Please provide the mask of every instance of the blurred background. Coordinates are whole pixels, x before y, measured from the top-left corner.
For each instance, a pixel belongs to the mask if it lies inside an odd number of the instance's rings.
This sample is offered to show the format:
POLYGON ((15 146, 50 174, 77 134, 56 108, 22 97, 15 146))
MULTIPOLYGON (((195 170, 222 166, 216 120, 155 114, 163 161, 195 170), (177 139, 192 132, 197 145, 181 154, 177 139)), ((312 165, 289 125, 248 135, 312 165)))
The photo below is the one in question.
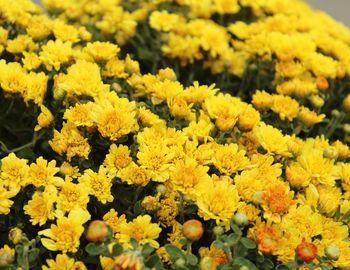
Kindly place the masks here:
MULTIPOLYGON (((350 0, 304 0, 307 2, 312 6, 317 9, 319 9, 325 11, 329 14, 334 18, 340 21, 341 21, 347 25, 350 26, 350 0)), ((40 0, 34 0, 34 2, 40 2, 40 0)), ((66 1, 64 0, 56 0, 59 1, 66 1)))
POLYGON ((328 0, 306 0, 310 5, 317 9, 319 9, 325 11, 333 17, 339 21, 341 21, 347 25, 350 26, 350 0, 332 0, 334 1, 328 0))

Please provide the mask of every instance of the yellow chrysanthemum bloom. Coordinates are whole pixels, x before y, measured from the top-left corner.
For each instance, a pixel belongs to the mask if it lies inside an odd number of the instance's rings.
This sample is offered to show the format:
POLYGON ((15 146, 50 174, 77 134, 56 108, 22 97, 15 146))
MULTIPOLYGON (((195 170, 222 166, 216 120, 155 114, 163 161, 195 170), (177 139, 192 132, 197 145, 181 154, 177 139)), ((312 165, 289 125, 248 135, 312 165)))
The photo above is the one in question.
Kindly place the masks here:
POLYGON ((138 153, 137 152, 138 163, 147 170, 151 173, 151 177, 153 181, 160 182, 164 182, 169 179, 170 169, 173 165, 172 164, 172 160, 174 155, 169 148, 161 144, 156 145, 148 146, 142 146, 138 153))
POLYGON ((39 57, 36 53, 33 53, 23 52, 23 56, 24 56, 22 59, 23 67, 27 69, 28 70, 34 70, 38 68, 41 64, 42 63, 39 57))
POLYGON ((152 112, 148 109, 144 107, 141 107, 137 109, 137 117, 139 122, 143 125, 148 127, 159 124, 165 124, 163 119, 162 119, 157 115, 152 112))
POLYGON ((337 163, 338 173, 339 171, 339 176, 341 180, 341 184, 345 191, 350 191, 350 163, 346 163, 340 162, 342 163, 337 163))
POLYGON ((127 167, 123 168, 119 171, 117 175, 119 176, 122 181, 127 183, 130 185, 146 186, 150 181, 151 179, 151 173, 144 168, 139 166, 135 162, 131 162, 127 167))
POLYGON ((65 110, 63 118, 70 122, 74 123, 74 125, 78 127, 81 126, 91 127, 94 124, 90 114, 93 108, 94 104, 93 102, 87 102, 89 103, 81 104, 75 104, 75 106, 65 110))
POLYGON ((49 250, 54 251, 61 251, 64 253, 71 252, 75 253, 78 249, 80 242, 80 238, 84 231, 83 224, 90 219, 90 214, 86 211, 78 208, 73 210, 69 213, 68 217, 62 216, 58 217, 56 224, 52 224, 50 229, 46 229, 38 232, 38 234, 43 236, 45 236, 41 238, 42 245, 49 250))
POLYGON ((184 160, 180 160, 176 162, 174 166, 171 170, 169 183, 174 191, 178 191, 186 195, 190 198, 194 198, 200 196, 206 189, 210 185, 211 181, 210 177, 208 174, 209 167, 198 164, 197 161, 191 158, 185 158, 184 160))
POLYGON ((92 43, 88 43, 84 49, 95 61, 107 61, 111 59, 116 57, 118 52, 120 51, 120 48, 116 45, 109 42, 104 42, 96 41, 92 43))
POLYGON ((130 151, 128 147, 129 146, 112 144, 111 145, 109 149, 109 153, 106 156, 104 161, 103 164, 108 170, 110 175, 112 176, 116 176, 118 171, 123 168, 127 167, 132 161, 132 159, 130 155, 130 151))
POLYGON ((113 141, 117 140, 123 136, 138 130, 138 127, 136 115, 136 106, 135 102, 131 102, 125 98, 119 98, 115 92, 111 92, 105 95, 101 95, 97 101, 95 106, 91 114, 92 118, 96 124, 98 130, 102 136, 108 138, 113 141))
POLYGON ((322 122, 325 117, 325 114, 318 115, 317 113, 303 106, 302 106, 298 114, 298 118, 306 125, 309 126, 322 122))
POLYGON ((30 72, 27 76, 26 81, 27 85, 25 90, 22 95, 25 102, 27 103, 30 101, 32 101, 37 104, 40 105, 42 104, 47 90, 48 76, 43 72, 38 73, 30 72))
POLYGON ((57 209, 62 211, 65 212, 73 210, 73 209, 78 207, 79 208, 86 209, 87 205, 89 201, 89 187, 82 183, 77 184, 67 181, 60 187, 60 190, 57 199, 57 209))
POLYGON ((222 173, 229 176, 242 170, 249 164, 249 159, 245 155, 245 150, 238 150, 238 145, 233 143, 229 144, 221 145, 216 145, 215 150, 213 161, 214 166, 222 173))
POLYGON ((157 216, 162 226, 166 226, 167 227, 173 225, 175 221, 176 216, 179 214, 179 209, 176 200, 172 197, 168 197, 163 199, 160 202, 160 208, 156 213, 157 216))
POLYGON ((78 166, 73 166, 69 163, 65 161, 61 164, 60 169, 60 173, 64 174, 67 177, 72 178, 74 179, 79 177, 80 176, 81 176, 78 166))
POLYGON ((264 218, 272 222, 279 223, 281 220, 281 216, 286 213, 291 205, 296 203, 292 200, 294 193, 289 191, 289 186, 282 182, 278 182, 270 187, 262 194, 262 203, 261 205, 264 211, 264 218))
POLYGON ((321 213, 327 216, 332 217, 335 213, 339 206, 342 198, 342 193, 340 189, 336 187, 332 187, 320 185, 317 188, 319 195, 318 208, 321 213))
POLYGON ((6 215, 10 213, 10 208, 13 204, 13 201, 9 199, 15 196, 16 196, 19 191, 19 189, 13 189, 9 190, 3 186, 3 185, 0 180, 0 214, 2 214, 6 215))
POLYGON ((54 204, 57 198, 57 190, 54 186, 50 185, 51 186, 47 186, 43 192, 37 191, 33 194, 32 199, 28 201, 27 205, 24 206, 24 213, 30 216, 30 220, 33 225, 37 225, 41 226, 45 224, 49 220, 53 220, 55 216, 54 215, 54 204))
POLYGON ((120 228, 120 232, 118 235, 118 241, 123 244, 127 247, 130 247, 130 239, 133 238, 137 240, 140 245, 143 245, 147 243, 151 245, 152 247, 157 248, 159 247, 159 243, 156 240, 159 236, 161 229, 157 224, 151 222, 151 216, 147 215, 140 215, 131 221, 127 223, 121 224, 120 228))
POLYGON ((85 170, 83 175, 78 179, 79 182, 85 184, 85 185, 89 191, 89 195, 90 194, 96 197, 98 201, 99 201, 103 204, 106 204, 107 202, 111 202, 115 199, 111 193, 112 181, 113 180, 109 177, 107 168, 106 168, 102 165, 101 165, 98 172, 94 172, 93 170, 89 169, 85 170))
POLYGON ((25 159, 21 159, 17 157, 16 157, 15 153, 10 153, 9 155, 1 159, 1 171, 0 176, 3 184, 11 188, 19 188, 24 186, 29 183, 28 182, 28 177, 29 167, 27 164, 28 161, 25 159))
POLYGON ((290 156, 290 154, 288 150, 288 137, 283 135, 281 131, 277 129, 270 125, 266 125, 265 123, 261 122, 260 123, 260 124, 254 127, 253 131, 259 142, 264 149, 270 154, 275 154, 283 156, 290 156))
POLYGON ((67 24, 61 20, 59 19, 57 19, 53 21, 51 25, 51 28, 56 39, 59 39, 65 42, 70 42, 75 43, 79 41, 79 31, 73 25, 67 24))
POLYGON ((61 65, 68 63, 72 58, 73 60, 73 53, 72 44, 69 42, 64 42, 60 39, 58 39, 54 41, 51 40, 41 47, 41 52, 39 53, 40 57, 39 57, 42 62, 45 66, 47 70, 51 71, 53 68, 57 71, 60 69, 61 65))
POLYGON ((271 109, 273 112, 278 113, 281 120, 283 120, 288 119, 286 120, 291 121, 298 115, 299 109, 299 105, 297 101, 288 96, 278 95, 273 95, 273 103, 271 109))
POLYGON ((69 162, 74 156, 84 157, 82 158, 88 159, 88 156, 91 150, 90 146, 86 138, 82 136, 76 126, 72 123, 68 122, 69 123, 64 123, 60 133, 55 129, 53 138, 49 142, 49 144, 54 151, 60 155, 66 154, 69 162))
POLYGON ((198 215, 205 220, 214 219, 218 225, 222 225, 228 228, 229 226, 230 220, 235 212, 238 208, 240 204, 239 201, 240 199, 236 188, 231 181, 226 180, 222 180, 216 182, 209 186, 207 188, 206 192, 201 197, 197 198, 196 202, 198 207, 198 215))
POLYGON ((335 181, 338 177, 337 167, 334 164, 334 160, 325 158, 323 156, 323 150, 316 148, 305 148, 301 155, 297 157, 297 161, 300 165, 309 175, 311 181, 316 185, 321 184, 323 185, 334 186, 335 181))
POLYGON ((53 122, 54 118, 54 117, 50 111, 43 105, 40 106, 41 112, 37 118, 38 124, 39 125, 35 126, 34 131, 37 131, 43 128, 45 128, 47 127, 53 122))
POLYGON ((107 93, 109 86, 103 83, 101 78, 99 66, 97 64, 88 62, 84 60, 79 60, 74 64, 70 66, 67 70, 67 74, 62 76, 59 82, 56 87, 60 88, 65 90, 67 94, 67 98, 72 98, 76 96, 87 95, 87 96, 96 97, 102 93, 107 93))
POLYGON ((126 223, 126 219, 125 214, 123 214, 120 216, 118 216, 118 212, 114 209, 112 207, 103 217, 103 219, 107 224, 111 226, 113 233, 119 233, 122 224, 126 223))
POLYGON ((85 265, 81 262, 80 261, 76 261, 72 258, 69 257, 65 254, 57 254, 55 260, 51 259, 46 260, 47 267, 46 265, 42 265, 42 270, 83 270, 87 269, 85 265))
POLYGON ((57 161, 53 160, 49 162, 42 157, 40 157, 36 159, 36 163, 32 163, 29 168, 29 179, 30 183, 37 187, 50 185, 61 186, 64 182, 62 178, 55 176, 59 171, 59 169, 60 168, 56 167, 56 162, 57 161))

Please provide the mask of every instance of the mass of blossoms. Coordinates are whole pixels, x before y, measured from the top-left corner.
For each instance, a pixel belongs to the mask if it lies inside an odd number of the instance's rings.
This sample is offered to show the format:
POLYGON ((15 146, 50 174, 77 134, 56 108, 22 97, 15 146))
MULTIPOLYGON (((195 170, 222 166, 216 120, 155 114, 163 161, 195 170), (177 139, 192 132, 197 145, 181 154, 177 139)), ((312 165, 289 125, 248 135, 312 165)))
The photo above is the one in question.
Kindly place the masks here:
POLYGON ((28 0, 0 0, 0 270, 160 270, 165 269, 188 270, 314 270, 350 270, 350 29, 300 0, 44 0, 38 4, 28 0))

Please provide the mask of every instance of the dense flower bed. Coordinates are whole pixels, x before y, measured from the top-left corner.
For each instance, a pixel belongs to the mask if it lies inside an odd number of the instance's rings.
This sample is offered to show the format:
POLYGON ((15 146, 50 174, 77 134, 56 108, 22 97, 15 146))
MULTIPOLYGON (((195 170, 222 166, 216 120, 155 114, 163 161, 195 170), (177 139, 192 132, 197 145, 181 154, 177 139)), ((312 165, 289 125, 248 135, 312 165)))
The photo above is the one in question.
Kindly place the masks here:
POLYGON ((0 269, 103 269, 107 270, 172 269, 241 269, 350 269, 350 123, 350 30, 323 13, 312 9, 300 0, 154 0, 150 1, 90 0, 43 0, 40 6, 28 0, 0 0, 0 169, 0 269))

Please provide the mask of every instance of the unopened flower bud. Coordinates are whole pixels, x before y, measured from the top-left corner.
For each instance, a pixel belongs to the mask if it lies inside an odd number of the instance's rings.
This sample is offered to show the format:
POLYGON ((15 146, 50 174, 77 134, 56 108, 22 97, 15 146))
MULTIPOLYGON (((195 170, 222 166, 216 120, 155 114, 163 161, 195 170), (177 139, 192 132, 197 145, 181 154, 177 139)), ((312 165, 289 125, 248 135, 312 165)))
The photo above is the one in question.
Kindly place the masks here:
POLYGON ((340 112, 337 110, 335 109, 331 111, 331 115, 334 117, 339 117, 340 116, 340 112))
POLYGON ((175 261, 175 266, 180 268, 184 268, 186 265, 186 263, 184 259, 182 258, 180 258, 175 261))
POLYGON ((332 159, 336 159, 338 156, 338 152, 335 147, 328 147, 324 149, 323 156, 326 158, 332 159))
POLYGON ((5 252, 0 253, 0 267, 5 266, 7 266, 14 262, 14 256, 10 253, 5 251, 5 252))
POLYGON ((323 99, 320 96, 316 95, 311 95, 313 96, 309 96, 311 97, 309 98, 313 106, 317 108, 321 108, 324 104, 325 103, 323 99))
POLYGON ((331 259, 334 260, 338 260, 340 256, 341 252, 338 246, 334 244, 332 244, 328 246, 325 249, 325 255, 331 259))
POLYGON ((350 124, 344 124, 343 127, 344 132, 348 134, 350 134, 350 124))
POLYGON ((249 270, 249 267, 245 266, 242 266, 238 269, 241 270, 249 270))
POLYGON ((16 245, 17 244, 21 241, 23 236, 23 232, 20 228, 16 227, 14 228, 12 228, 9 233, 9 239, 12 243, 16 245))
POLYGON ((156 191, 162 194, 163 196, 165 194, 166 190, 166 189, 165 185, 161 184, 158 184, 156 188, 156 191))
POLYGON ((211 257, 206 256, 201 259, 199 267, 200 267, 200 270, 210 270, 217 269, 217 265, 216 264, 211 257))
POLYGON ((240 226, 244 226, 248 224, 248 218, 246 214, 244 213, 238 212, 240 213, 236 213, 233 217, 234 222, 238 225, 240 226))
POLYGON ((121 86, 119 86, 121 85, 117 83, 113 83, 111 86, 114 91, 118 93, 120 93, 122 90, 121 86))
POLYGON ((260 191, 256 191, 258 192, 254 192, 254 194, 252 196, 252 202, 256 205, 258 205, 262 203, 262 197, 263 193, 260 191))
POLYGON ((303 239, 302 243, 299 244, 296 249, 296 252, 299 259, 307 263, 309 263, 315 259, 317 255, 317 248, 315 244, 306 242, 303 239))
POLYGON ((157 197, 151 196, 146 196, 142 201, 141 205, 145 210, 149 212, 153 212, 158 210, 160 206, 156 198, 157 197))
POLYGON ((213 230, 214 235, 219 236, 223 234, 224 233, 224 229, 220 226, 215 226, 213 230))
POLYGON ((316 78, 316 84, 317 88, 321 91, 324 91, 328 89, 329 88, 329 84, 326 78, 322 76, 320 76, 316 78))
POLYGON ((99 220, 95 220, 90 223, 88 228, 87 231, 87 239, 90 241, 102 241, 107 237, 108 233, 108 228, 107 224, 103 221, 99 220))
POLYGON ((198 220, 193 219, 186 221, 183 225, 183 234, 187 239, 191 241, 195 241, 199 240, 202 236, 203 232, 203 226, 201 222, 198 220))
POLYGON ((348 94, 343 101, 343 106, 346 112, 350 112, 350 94, 348 94))

